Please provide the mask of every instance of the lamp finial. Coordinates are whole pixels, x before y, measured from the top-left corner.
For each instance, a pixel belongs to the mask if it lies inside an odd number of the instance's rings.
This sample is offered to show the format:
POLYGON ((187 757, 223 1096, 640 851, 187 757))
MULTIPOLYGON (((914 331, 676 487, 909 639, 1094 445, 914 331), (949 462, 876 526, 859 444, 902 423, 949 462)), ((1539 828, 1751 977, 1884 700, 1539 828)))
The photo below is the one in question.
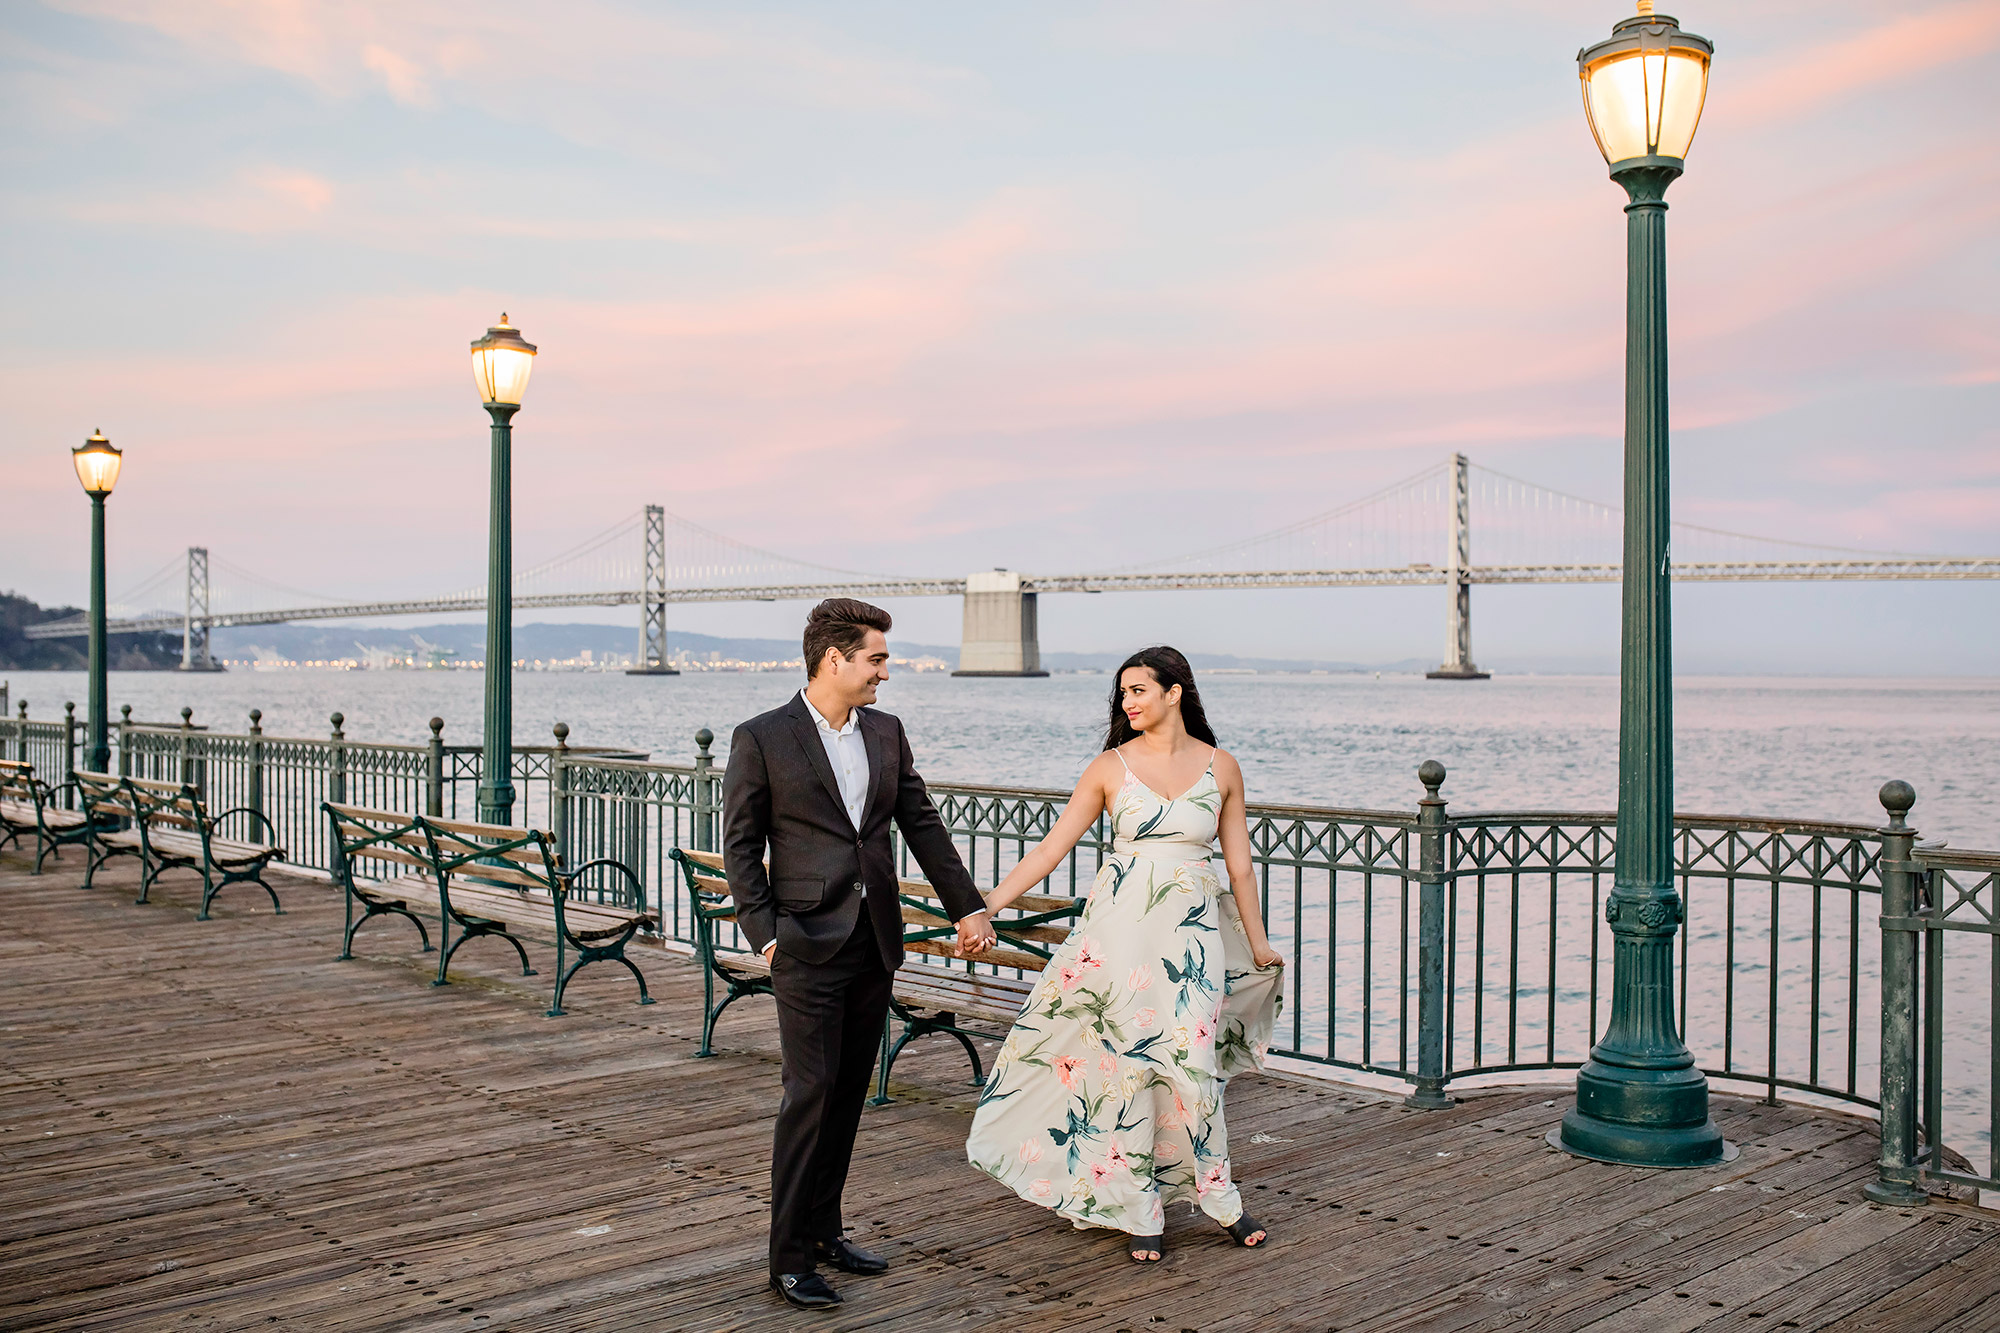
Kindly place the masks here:
POLYGON ((1637 0, 1637 12, 1640 17, 1651 17, 1654 12, 1654 0, 1637 0))

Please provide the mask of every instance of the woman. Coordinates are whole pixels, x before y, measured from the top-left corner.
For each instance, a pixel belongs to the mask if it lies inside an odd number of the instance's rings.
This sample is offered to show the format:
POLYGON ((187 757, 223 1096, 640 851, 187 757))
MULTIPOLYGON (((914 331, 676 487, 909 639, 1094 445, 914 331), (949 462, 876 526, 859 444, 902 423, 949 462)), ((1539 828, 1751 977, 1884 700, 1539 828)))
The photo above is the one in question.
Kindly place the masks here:
POLYGON ((1242 1246, 1260 1244, 1266 1229, 1246 1215, 1230 1171, 1222 1107, 1224 1084, 1233 1073, 1260 1066, 1280 1001, 1283 959, 1269 944, 1251 868, 1242 773, 1232 757, 1217 747, 1186 659, 1172 648, 1154 646, 1128 658, 1113 689, 1105 750, 1087 767, 1056 825, 987 898, 995 913, 1047 878, 1108 809, 1114 845, 1066 942, 1055 951, 997 1059, 974 1119, 967 1152, 972 1163, 1028 1199, 1084 1225, 1128 1231, 1134 1261, 1157 1262, 1163 1255, 1164 1203, 1185 1197, 1214 1219, 1242 1246), (1231 886, 1226 895, 1210 862, 1218 833, 1231 886))

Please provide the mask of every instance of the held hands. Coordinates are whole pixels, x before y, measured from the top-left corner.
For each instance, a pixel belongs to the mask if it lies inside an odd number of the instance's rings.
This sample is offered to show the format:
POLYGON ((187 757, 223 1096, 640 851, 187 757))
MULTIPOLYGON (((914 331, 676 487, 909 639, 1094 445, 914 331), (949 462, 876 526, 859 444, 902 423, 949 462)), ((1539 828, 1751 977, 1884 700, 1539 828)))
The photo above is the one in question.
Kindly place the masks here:
POLYGON ((980 911, 960 919, 956 924, 957 934, 956 955, 960 957, 973 956, 982 953, 997 943, 997 936, 987 912, 980 911))

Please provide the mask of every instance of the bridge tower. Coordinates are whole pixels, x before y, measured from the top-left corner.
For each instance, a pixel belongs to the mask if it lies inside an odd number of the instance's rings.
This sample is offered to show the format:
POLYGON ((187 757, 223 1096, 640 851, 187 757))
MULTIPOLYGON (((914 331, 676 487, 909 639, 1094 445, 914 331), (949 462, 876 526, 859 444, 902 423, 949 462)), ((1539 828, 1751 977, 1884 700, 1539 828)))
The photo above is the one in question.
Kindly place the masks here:
POLYGON ((191 547, 187 549, 186 593, 182 659, 178 670, 194 672, 214 672, 224 669, 211 658, 209 642, 209 554, 207 548, 191 547))
POLYGON ((637 654, 634 667, 625 672, 632 675, 670 676, 681 674, 666 663, 666 588, 665 511, 662 506, 646 505, 645 510, 644 533, 644 561, 640 600, 641 614, 637 654))
POLYGON ((1045 677, 1049 673, 1040 667, 1037 593, 1022 590, 1022 577, 1018 572, 997 569, 968 575, 963 600, 963 624, 960 662, 954 676, 991 677, 1045 677))
POLYGON ((1448 552, 1447 575, 1449 594, 1447 617, 1447 642, 1445 660, 1439 669, 1426 673, 1429 679, 1481 680, 1490 678, 1490 674, 1479 670, 1472 660, 1470 637, 1469 461, 1465 454, 1456 452, 1453 456, 1453 498, 1448 552))

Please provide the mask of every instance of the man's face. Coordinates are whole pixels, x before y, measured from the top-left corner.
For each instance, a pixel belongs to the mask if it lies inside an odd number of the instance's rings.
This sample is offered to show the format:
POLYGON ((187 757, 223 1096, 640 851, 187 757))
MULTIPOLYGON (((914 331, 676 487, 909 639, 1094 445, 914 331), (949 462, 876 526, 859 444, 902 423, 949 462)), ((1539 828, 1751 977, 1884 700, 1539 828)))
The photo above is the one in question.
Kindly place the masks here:
POLYGON ((830 650, 819 674, 829 678, 839 698, 850 708, 875 704, 879 685, 887 680, 889 654, 884 633, 869 628, 861 645, 852 655, 846 656, 830 650))

